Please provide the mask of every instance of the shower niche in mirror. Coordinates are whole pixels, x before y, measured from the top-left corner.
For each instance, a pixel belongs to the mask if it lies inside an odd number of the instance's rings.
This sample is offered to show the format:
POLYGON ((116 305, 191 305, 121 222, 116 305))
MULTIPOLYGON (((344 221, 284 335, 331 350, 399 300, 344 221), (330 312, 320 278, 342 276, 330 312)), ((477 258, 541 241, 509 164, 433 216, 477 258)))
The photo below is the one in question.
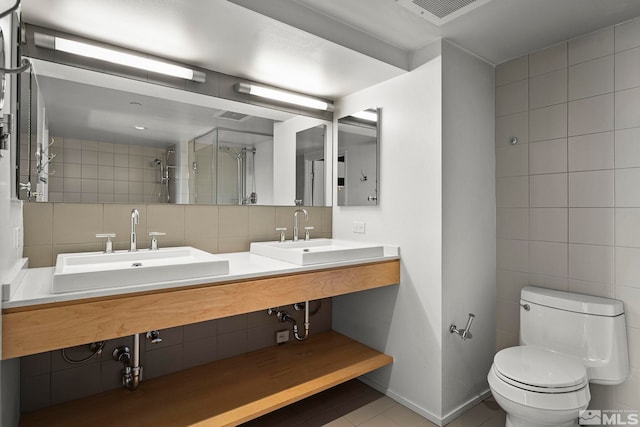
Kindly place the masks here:
POLYGON ((378 204, 379 196, 379 128, 381 113, 381 108, 371 108, 338 119, 338 139, 336 185, 337 183, 337 206, 369 206, 378 204))

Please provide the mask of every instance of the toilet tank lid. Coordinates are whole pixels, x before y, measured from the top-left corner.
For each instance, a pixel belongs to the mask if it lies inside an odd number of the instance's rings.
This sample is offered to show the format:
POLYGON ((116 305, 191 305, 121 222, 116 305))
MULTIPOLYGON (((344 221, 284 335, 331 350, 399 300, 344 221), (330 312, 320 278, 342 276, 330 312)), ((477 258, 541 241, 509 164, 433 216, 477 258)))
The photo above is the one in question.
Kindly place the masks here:
POLYGON ((550 307, 574 312, 604 316, 617 316, 624 313, 623 301, 606 298, 575 293, 548 289, 531 286, 525 286, 521 292, 521 298, 523 301, 550 307))

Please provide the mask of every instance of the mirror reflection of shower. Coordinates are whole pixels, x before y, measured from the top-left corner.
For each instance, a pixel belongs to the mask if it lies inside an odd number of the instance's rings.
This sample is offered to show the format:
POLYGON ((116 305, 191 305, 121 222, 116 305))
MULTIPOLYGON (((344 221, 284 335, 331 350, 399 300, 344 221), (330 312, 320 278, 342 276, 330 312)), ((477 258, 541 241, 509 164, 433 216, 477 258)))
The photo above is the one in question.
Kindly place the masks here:
POLYGON ((171 163, 175 162, 175 149, 168 149, 164 160, 156 157, 153 161, 154 163, 159 169, 160 176, 159 181, 160 184, 158 192, 158 202, 175 203, 175 200, 172 200, 172 193, 171 188, 172 182, 175 180, 174 173, 170 173, 177 167, 171 163))
POLYGON ((273 199, 273 135, 261 132, 243 131, 225 128, 215 128, 189 142, 189 201, 197 204, 238 205, 248 205, 260 203, 269 204, 273 199))
POLYGON ((235 147, 221 143, 217 149, 221 152, 227 154, 233 158, 236 162, 236 198, 231 200, 237 201, 238 205, 257 204, 257 197, 255 181, 255 160, 256 148, 252 146, 235 147), (247 182, 249 180, 251 181, 249 186, 247 182), (251 190, 249 194, 249 189, 251 190))

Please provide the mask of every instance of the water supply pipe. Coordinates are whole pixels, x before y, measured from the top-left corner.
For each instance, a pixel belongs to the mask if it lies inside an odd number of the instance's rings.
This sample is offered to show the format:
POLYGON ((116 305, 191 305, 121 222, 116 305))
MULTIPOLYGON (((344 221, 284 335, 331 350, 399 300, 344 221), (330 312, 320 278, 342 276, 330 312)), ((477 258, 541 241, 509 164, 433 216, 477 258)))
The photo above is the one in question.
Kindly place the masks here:
POLYGON ((294 324, 293 329, 294 336, 298 341, 302 341, 308 338, 310 326, 309 317, 309 303, 308 299, 305 303, 304 310, 305 314, 304 327, 305 331, 303 337, 299 336, 297 324, 294 324))
POLYGON ((131 351, 127 346, 120 346, 115 349, 114 350, 112 355, 114 360, 118 361, 123 363, 124 367, 122 371, 122 386, 131 391, 132 391, 138 388, 142 378, 142 368, 140 365, 140 341, 139 334, 133 334, 133 347, 131 351))

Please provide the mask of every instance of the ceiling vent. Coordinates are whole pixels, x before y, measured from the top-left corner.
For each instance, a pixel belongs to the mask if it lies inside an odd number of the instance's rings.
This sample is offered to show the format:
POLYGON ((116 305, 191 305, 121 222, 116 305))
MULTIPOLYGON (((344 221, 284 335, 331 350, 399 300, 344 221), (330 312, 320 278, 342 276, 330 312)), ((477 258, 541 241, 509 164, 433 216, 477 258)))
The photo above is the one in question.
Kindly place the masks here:
POLYGON ((439 27, 464 14, 481 6, 492 0, 395 0, 398 4, 439 27))
POLYGON ((249 117, 248 115, 240 113, 229 111, 220 111, 212 115, 215 117, 231 120, 237 121, 241 121, 249 117))

